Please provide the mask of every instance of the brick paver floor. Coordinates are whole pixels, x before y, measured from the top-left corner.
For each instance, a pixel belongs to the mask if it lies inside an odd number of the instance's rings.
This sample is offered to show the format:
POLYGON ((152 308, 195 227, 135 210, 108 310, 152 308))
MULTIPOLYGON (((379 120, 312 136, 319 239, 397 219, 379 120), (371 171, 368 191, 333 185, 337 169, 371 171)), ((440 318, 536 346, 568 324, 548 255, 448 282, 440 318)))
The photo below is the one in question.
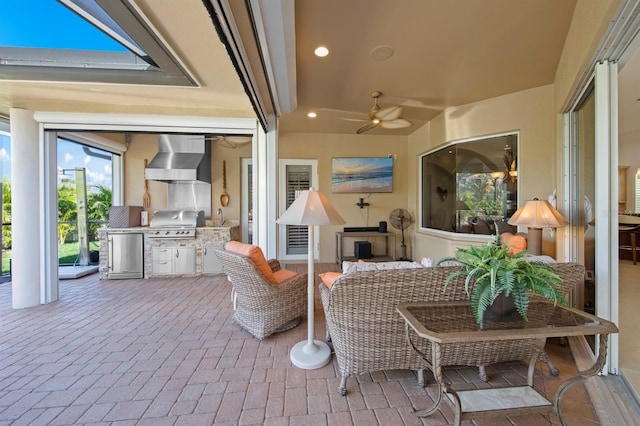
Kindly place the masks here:
MULTIPOLYGON (((224 276, 191 278, 133 280, 98 280, 96 275, 60 283, 60 300, 54 303, 20 310, 11 308, 11 283, 0 284, 0 425, 130 424, 169 425, 247 424, 298 425, 451 424, 454 414, 447 403, 431 417, 419 419, 411 415, 412 407, 423 408, 431 404, 437 389, 428 373, 431 384, 425 389, 418 387, 415 373, 408 371, 378 372, 348 379, 347 397, 337 395, 338 379, 336 359, 323 368, 305 371, 292 366, 287 353, 292 345, 306 338, 306 321, 296 328, 261 341, 252 337, 233 322, 229 283, 224 276)), ((447 375, 449 380, 465 388, 526 382, 526 366, 522 363, 509 363, 487 368, 492 379, 488 384, 479 381, 477 371, 467 368, 449 369, 447 375)), ((568 424, 599 424, 583 385, 568 390, 563 404, 568 424)), ((562 377, 575 371, 568 348, 555 344, 549 345, 549 352, 563 373, 560 379, 551 377, 542 363, 536 375, 536 387, 552 395, 562 377)), ((483 425, 533 425, 558 424, 557 417, 537 415, 494 419, 464 423, 483 425)), ((324 319, 321 306, 316 300, 316 337, 324 337, 324 319)))

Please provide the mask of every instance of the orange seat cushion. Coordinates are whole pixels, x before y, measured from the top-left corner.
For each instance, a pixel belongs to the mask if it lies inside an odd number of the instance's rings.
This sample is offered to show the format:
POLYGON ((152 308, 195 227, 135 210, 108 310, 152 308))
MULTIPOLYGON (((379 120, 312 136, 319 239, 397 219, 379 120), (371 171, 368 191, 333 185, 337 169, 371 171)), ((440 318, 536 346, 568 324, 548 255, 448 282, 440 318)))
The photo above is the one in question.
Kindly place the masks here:
POLYGON ((509 248, 509 254, 513 255, 527 249, 527 243, 526 238, 520 235, 517 235, 507 232, 500 234, 502 240, 509 248))
POLYGON ((230 241, 226 244, 225 249, 232 252, 243 255, 251 259, 258 270, 269 283, 274 284, 279 282, 270 267, 261 249, 257 246, 236 241, 230 241))
POLYGON ((329 288, 332 286, 336 279, 338 279, 343 274, 340 272, 324 272, 326 273, 319 274, 319 276, 322 280, 325 285, 329 288))
POLYGON ((281 269, 273 273, 275 277, 276 283, 281 283, 297 275, 297 273, 293 271, 284 269, 281 269))

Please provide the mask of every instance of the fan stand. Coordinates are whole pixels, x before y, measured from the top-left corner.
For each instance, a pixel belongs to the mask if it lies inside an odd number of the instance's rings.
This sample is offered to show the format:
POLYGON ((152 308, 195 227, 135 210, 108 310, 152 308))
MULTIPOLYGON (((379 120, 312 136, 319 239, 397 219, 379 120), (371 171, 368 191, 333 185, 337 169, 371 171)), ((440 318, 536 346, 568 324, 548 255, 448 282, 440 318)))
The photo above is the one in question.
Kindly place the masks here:
POLYGON ((404 261, 410 261, 410 259, 406 257, 406 249, 407 247, 405 242, 404 227, 404 218, 402 215, 400 218, 400 224, 402 240, 401 245, 401 257, 397 260, 404 261))

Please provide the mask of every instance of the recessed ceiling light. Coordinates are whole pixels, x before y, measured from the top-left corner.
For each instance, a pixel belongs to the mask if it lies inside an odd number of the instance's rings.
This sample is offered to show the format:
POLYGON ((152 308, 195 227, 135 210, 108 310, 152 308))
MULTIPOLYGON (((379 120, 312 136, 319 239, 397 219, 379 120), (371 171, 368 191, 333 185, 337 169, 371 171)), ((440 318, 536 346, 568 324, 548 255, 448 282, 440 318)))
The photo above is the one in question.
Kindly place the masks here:
POLYGON ((314 112, 310 112, 306 115, 310 118, 316 118, 317 116, 318 115, 314 112))
POLYGON ((329 53, 329 49, 323 46, 318 46, 314 51, 315 55, 319 57, 324 57, 328 55, 329 53))

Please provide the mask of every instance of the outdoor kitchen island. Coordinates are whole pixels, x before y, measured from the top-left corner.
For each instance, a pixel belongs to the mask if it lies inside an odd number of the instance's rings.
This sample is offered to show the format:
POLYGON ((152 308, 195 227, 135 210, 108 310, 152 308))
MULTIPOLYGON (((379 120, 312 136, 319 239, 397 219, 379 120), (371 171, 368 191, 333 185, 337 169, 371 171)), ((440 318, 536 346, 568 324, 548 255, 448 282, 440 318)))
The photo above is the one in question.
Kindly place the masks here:
POLYGON ((195 228, 195 234, 185 237, 178 235, 168 238, 150 237, 158 231, 152 227, 144 226, 125 228, 103 228, 98 230, 99 246, 99 279, 108 279, 110 274, 110 255, 109 236, 125 234, 143 234, 143 246, 144 278, 187 276, 196 276, 204 274, 222 273, 222 268, 212 249, 223 248, 227 241, 242 239, 239 223, 227 220, 223 226, 208 226, 195 228))

